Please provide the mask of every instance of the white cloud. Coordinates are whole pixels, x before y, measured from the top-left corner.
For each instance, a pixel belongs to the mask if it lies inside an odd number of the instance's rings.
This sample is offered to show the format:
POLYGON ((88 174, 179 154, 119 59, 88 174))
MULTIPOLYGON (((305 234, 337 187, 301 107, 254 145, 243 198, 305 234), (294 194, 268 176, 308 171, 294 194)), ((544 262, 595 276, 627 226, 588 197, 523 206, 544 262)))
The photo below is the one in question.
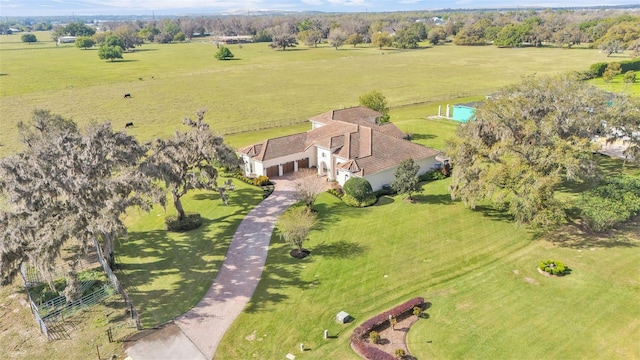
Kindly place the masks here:
POLYGON ((347 6, 366 6, 369 4, 364 0, 328 0, 328 2, 334 5, 347 6))

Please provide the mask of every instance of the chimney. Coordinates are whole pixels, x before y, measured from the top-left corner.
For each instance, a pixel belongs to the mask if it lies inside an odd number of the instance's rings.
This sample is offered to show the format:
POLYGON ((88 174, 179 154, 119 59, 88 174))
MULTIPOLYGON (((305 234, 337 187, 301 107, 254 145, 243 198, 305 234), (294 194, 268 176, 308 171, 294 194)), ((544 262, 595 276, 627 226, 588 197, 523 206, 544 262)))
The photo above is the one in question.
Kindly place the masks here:
POLYGON ((361 125, 360 129, 359 154, 359 158, 368 157, 366 156, 371 156, 372 152, 372 129, 367 127, 362 127, 361 125))

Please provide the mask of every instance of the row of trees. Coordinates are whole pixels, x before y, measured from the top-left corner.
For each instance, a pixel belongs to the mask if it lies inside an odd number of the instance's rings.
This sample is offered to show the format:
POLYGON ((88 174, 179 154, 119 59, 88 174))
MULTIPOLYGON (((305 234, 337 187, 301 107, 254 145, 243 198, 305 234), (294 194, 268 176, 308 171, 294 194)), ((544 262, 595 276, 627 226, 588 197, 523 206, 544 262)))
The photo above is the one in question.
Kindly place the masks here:
MULTIPOLYGON (((216 166, 237 167, 239 162, 233 150, 224 143, 222 138, 213 135, 203 120, 204 111, 199 111, 197 120, 186 118, 183 123, 190 128, 186 132, 178 132, 172 137, 144 144, 122 131, 114 131, 109 123, 92 124, 82 132, 73 121, 42 110, 36 110, 30 123, 19 123, 20 136, 24 145, 23 152, 0 159, 0 186, 2 205, 0 212, 0 273, 2 282, 8 282, 16 275, 22 263, 28 261, 45 274, 50 270, 63 250, 71 245, 78 245, 80 255, 94 244, 93 238, 100 240, 102 252, 108 263, 112 263, 116 239, 127 232, 121 217, 131 206, 147 210, 154 204, 165 205, 166 191, 171 194, 179 219, 186 217, 180 200, 190 189, 199 188, 218 191, 223 201, 227 201, 226 193, 230 188, 229 182, 218 186, 216 166)), ((76 289, 69 289, 66 293, 71 301, 77 294, 76 289)), ((77 279, 68 278, 67 285, 78 284, 77 279)), ((76 271, 70 271, 68 276, 73 277, 76 271)))
POLYGON ((640 17, 634 16, 628 14, 608 15, 596 12, 556 12, 548 10, 540 12, 530 11, 516 14, 502 13, 491 13, 470 15, 466 17, 464 22, 450 28, 452 32, 447 34, 454 37, 454 43, 461 45, 483 45, 491 43, 504 47, 514 47, 526 44, 540 46, 545 43, 569 47, 583 43, 589 43, 604 50, 608 55, 626 49, 635 49, 640 46, 640 17))
MULTIPOLYGON (((255 41, 272 42, 276 48, 285 48, 300 43, 310 46, 315 46, 326 39, 332 46, 337 47, 347 44, 355 46, 361 43, 372 43, 379 47, 395 46, 401 48, 415 48, 419 41, 428 40, 435 45, 451 38, 457 45, 478 45, 493 44, 506 47, 529 45, 539 46, 545 43, 568 47, 583 43, 589 43, 611 53, 625 49, 640 47, 637 42, 640 32, 640 18, 623 11, 611 11, 605 12, 591 11, 527 10, 529 11, 432 13, 421 12, 362 14, 322 14, 311 16, 304 14, 281 16, 235 16, 184 18, 168 18, 158 21, 107 22, 100 27, 103 32, 119 32, 126 28, 128 32, 133 32, 144 41, 166 42, 188 40, 195 36, 207 34, 218 35, 254 35, 255 41)), ((82 36, 91 36, 93 28, 79 22, 54 29, 54 37, 65 35, 82 36)))

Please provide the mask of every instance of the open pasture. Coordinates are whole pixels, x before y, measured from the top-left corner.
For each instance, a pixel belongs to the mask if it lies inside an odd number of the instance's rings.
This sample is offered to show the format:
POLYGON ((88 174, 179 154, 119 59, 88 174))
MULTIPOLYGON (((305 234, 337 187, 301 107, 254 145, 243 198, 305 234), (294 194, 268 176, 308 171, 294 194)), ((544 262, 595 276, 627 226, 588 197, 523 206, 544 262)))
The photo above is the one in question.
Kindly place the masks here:
POLYGON ((14 41, 20 35, 0 36, 0 52, 1 64, 0 109, 3 131, 0 135, 0 156, 17 150, 16 122, 28 120, 33 109, 44 108, 73 119, 82 125, 90 121, 110 120, 117 129, 133 121, 135 126, 126 130, 143 140, 167 136, 180 126, 182 117, 194 115, 197 109, 205 108, 209 111, 205 119, 220 133, 254 130, 261 127, 301 122, 311 116, 332 109, 357 105, 359 96, 372 90, 382 91, 392 107, 416 103, 441 102, 471 95, 482 96, 508 84, 518 82, 524 75, 587 69, 590 64, 607 59, 595 50, 573 50, 548 48, 500 49, 493 47, 463 47, 448 45, 410 50, 379 49, 367 47, 344 47, 336 50, 327 46, 312 48, 301 46, 283 52, 272 50, 264 43, 229 46, 236 58, 228 61, 217 61, 213 56, 217 48, 206 39, 195 39, 189 43, 161 44, 145 44, 133 52, 125 53, 123 60, 114 62, 99 60, 96 49, 81 50, 68 43, 57 48, 46 31, 36 35, 43 41, 30 45, 14 41), (122 98, 125 93, 131 93, 131 99, 122 98))

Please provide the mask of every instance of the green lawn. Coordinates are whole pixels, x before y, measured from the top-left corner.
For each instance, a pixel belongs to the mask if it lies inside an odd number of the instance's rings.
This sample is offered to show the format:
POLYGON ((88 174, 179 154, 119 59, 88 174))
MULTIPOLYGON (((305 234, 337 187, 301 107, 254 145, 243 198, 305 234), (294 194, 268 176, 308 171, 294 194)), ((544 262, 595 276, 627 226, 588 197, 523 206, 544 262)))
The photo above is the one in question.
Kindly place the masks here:
POLYGON ((144 327, 151 327, 170 320, 192 308, 204 295, 215 278, 236 229, 245 215, 262 200, 262 190, 235 180, 236 190, 230 193, 229 202, 231 206, 226 206, 221 202, 217 193, 198 191, 191 191, 183 200, 184 209, 188 212, 199 212, 204 220, 202 228, 184 233, 168 233, 164 228, 164 219, 167 214, 172 214, 176 211, 169 205, 166 212, 161 208, 156 208, 147 214, 131 210, 126 220, 128 227, 128 237, 120 241, 117 247, 119 269, 118 276, 127 289, 136 307, 141 313, 141 319, 144 327))
POLYGON ((409 336, 409 346, 416 358, 588 358, 601 355, 605 358, 632 358, 638 356, 637 340, 640 333, 640 310, 637 306, 639 291, 637 265, 640 261, 638 226, 617 233, 617 241, 605 238, 596 243, 587 240, 563 244, 564 236, 556 235, 554 242, 533 238, 525 229, 516 227, 499 213, 487 206, 471 212, 460 203, 451 201, 447 190, 448 180, 425 184, 416 204, 407 203, 399 196, 383 198, 378 206, 362 209, 348 208, 328 194, 323 195, 315 208, 319 211, 321 223, 304 246, 311 250, 311 258, 296 260, 287 255, 289 248, 278 237, 273 237, 263 278, 249 305, 227 333, 215 356, 224 359, 279 359, 289 352, 308 359, 358 359, 349 346, 349 335, 357 324, 376 314, 412 297, 422 296, 433 305, 427 310, 430 319, 421 320, 409 336), (549 278, 536 273, 537 262, 548 258, 561 259, 573 269, 573 273, 563 278, 549 278), (339 325, 332 318, 344 309, 357 319, 349 325, 339 325), (339 337, 326 341, 321 338, 324 329, 339 337), (296 348, 301 341, 310 349, 302 356, 296 348), (246 340, 251 333, 256 335, 255 340, 246 340))
POLYGON ((418 103, 445 103, 449 100, 469 96, 482 96, 508 84, 519 82, 523 75, 551 73, 586 69, 593 63, 607 59, 596 50, 538 49, 500 49, 493 47, 462 47, 447 45, 411 50, 382 50, 366 47, 333 49, 327 46, 315 48, 300 47, 283 52, 270 49, 265 43, 247 44, 240 48, 231 46, 237 60, 222 61, 214 60, 215 46, 199 38, 190 43, 166 44, 146 44, 133 52, 124 54, 124 60, 111 62, 100 60, 95 49, 81 50, 68 43, 57 48, 46 31, 37 37, 43 41, 31 45, 15 42, 16 36, 0 36, 0 56, 2 60, 0 95, 0 111, 4 130, 0 136, 0 156, 17 150, 16 123, 28 119, 35 108, 45 108, 75 120, 82 126, 91 121, 111 120, 115 128, 123 128, 125 123, 133 121, 136 126, 127 131, 143 140, 170 135, 181 123, 181 119, 201 108, 210 110, 206 118, 214 130, 224 133, 254 130, 261 127, 301 122, 314 115, 333 109, 357 105, 359 96, 372 90, 382 91, 392 107, 418 103), (124 93, 132 93, 132 99, 123 99, 124 93))
MULTIPOLYGON (((425 184, 416 204, 407 203, 398 196, 383 198, 379 205, 364 209, 351 209, 324 193, 316 206, 322 223, 305 246, 312 250, 312 257, 299 261, 288 256, 289 248, 274 236, 264 276, 250 304, 226 335, 216 356, 222 359, 281 359, 288 351, 309 359, 358 359, 348 346, 349 333, 360 322, 411 297, 422 296, 432 303, 427 320, 420 320, 409 336, 409 347, 418 358, 640 358, 636 341, 640 336, 638 265, 638 226, 594 240, 571 227, 549 239, 534 239, 525 229, 517 228, 498 212, 486 207, 474 212, 450 201, 446 180, 425 184), (550 257, 565 261, 575 271, 565 278, 546 278, 534 271, 537 262, 550 257), (343 327, 332 320, 341 309, 350 312, 357 320, 343 327), (324 328, 339 337, 326 341, 321 338, 324 328), (301 355, 296 347, 302 341, 310 350, 301 355)), ((418 143, 442 149, 458 124, 450 120, 427 118, 448 104, 482 99, 485 94, 520 81, 523 75, 587 69, 592 63, 609 60, 595 50, 439 46, 410 51, 381 50, 366 47, 334 49, 326 46, 275 51, 263 43, 230 48, 238 60, 214 61, 215 46, 199 39, 183 44, 146 44, 132 53, 124 53, 124 61, 106 62, 98 59, 96 50, 80 50, 71 45, 55 46, 47 32, 36 34, 40 42, 29 45, 19 42, 19 36, 0 36, 0 146, 0 157, 18 151, 17 122, 29 119, 33 108, 46 108, 83 124, 110 119, 116 129, 131 121, 137 125, 127 131, 143 140, 169 135, 180 126, 182 117, 207 107, 206 119, 218 133, 246 131, 226 138, 235 147, 271 137, 309 130, 308 117, 336 108, 356 105, 360 94, 379 89, 392 105, 391 119, 418 143), (256 128, 295 123, 299 124, 252 132, 256 128), (132 99, 122 99, 123 93, 132 93, 132 99)), ((164 210, 158 208, 148 214, 131 211, 126 220, 130 235, 118 243, 120 274, 141 314, 146 328, 171 319, 196 305, 214 280, 234 231, 246 213, 261 200, 261 190, 236 182, 237 190, 231 194, 231 206, 225 208, 214 193, 192 192, 183 200, 186 211, 200 212, 206 221, 201 229, 183 234, 167 234, 163 229, 164 210)), ((86 358, 94 341, 104 343, 104 313, 88 319, 92 332, 78 348, 86 358)), ((39 354, 32 338, 24 346, 34 358, 56 357, 62 349, 39 354)), ((1 348, 15 348, 20 336, 16 331, 2 333, 1 348)), ((618 78, 610 84, 595 84, 637 92, 637 85, 625 86, 618 78)), ((582 187, 566 186, 562 196, 573 197, 582 187)), ((620 171, 619 162, 606 162, 608 171, 620 171)), ((68 352, 70 358, 84 358, 68 352)))

